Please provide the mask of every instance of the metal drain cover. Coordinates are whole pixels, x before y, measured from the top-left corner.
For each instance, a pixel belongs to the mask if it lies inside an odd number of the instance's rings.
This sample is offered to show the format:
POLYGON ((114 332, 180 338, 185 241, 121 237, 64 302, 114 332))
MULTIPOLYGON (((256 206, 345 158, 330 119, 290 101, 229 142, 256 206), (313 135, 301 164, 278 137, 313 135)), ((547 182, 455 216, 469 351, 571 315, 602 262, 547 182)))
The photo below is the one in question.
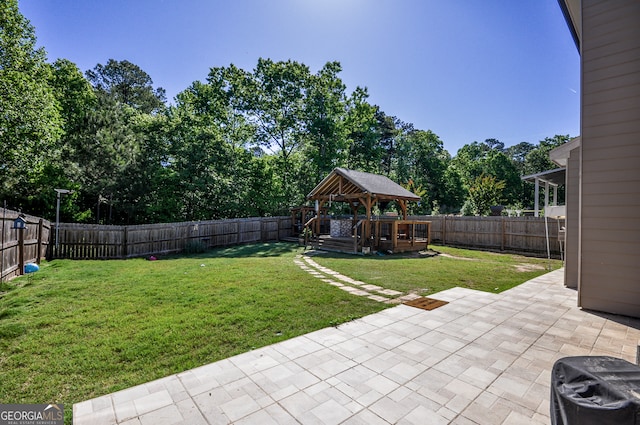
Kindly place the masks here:
POLYGON ((421 297, 404 303, 403 304, 414 307, 426 310, 432 310, 442 306, 448 304, 448 302, 431 298, 425 297, 421 297))

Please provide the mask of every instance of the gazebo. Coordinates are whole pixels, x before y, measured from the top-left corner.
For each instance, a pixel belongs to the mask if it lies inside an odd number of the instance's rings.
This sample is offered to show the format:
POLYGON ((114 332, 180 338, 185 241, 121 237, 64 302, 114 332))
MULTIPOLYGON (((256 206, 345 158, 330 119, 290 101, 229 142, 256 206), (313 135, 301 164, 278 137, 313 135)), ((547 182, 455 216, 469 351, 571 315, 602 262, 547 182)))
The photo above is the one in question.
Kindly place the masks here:
POLYGON ((305 223, 305 227, 312 230, 313 240, 318 248, 322 249, 352 252, 369 252, 373 250, 397 252, 408 251, 416 251, 426 249, 429 242, 430 221, 409 220, 407 214, 407 202, 418 202, 421 198, 384 176, 341 168, 336 168, 323 179, 307 196, 308 201, 314 201, 316 214, 312 219, 305 223), (352 215, 345 219, 330 218, 317 213, 325 210, 333 202, 348 203, 352 215), (397 205, 401 215, 390 215, 374 216, 372 211, 375 204, 383 212, 392 201, 397 205), (321 228, 330 228, 329 234, 321 234, 321 228), (329 226, 323 225, 322 220, 330 220, 329 226), (364 208, 364 215, 359 214, 364 208))

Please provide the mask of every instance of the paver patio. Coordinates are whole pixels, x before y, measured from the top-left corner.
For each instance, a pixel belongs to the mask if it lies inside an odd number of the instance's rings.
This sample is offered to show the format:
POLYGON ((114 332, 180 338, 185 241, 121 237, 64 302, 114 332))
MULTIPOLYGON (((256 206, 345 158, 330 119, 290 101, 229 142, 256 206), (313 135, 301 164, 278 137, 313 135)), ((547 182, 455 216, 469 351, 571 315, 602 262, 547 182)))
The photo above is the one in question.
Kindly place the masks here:
POLYGON ((585 311, 576 307, 576 292, 562 286, 563 272, 561 268, 497 295, 455 287, 432 296, 450 303, 431 311, 400 305, 337 327, 325 329, 118 392, 73 405, 74 424, 162 425, 167 424, 367 424, 549 424, 550 369, 558 358, 577 355, 609 355, 635 362, 640 335, 640 320, 585 311))

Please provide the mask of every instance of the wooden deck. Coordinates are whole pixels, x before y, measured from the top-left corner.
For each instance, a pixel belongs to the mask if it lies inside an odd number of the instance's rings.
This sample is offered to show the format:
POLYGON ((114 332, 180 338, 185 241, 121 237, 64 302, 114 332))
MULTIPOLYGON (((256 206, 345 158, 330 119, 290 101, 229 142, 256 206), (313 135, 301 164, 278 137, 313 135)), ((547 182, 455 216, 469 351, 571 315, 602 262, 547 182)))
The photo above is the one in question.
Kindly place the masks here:
POLYGON ((332 236, 323 234, 309 239, 308 245, 320 250, 358 254, 372 252, 397 253, 422 251, 427 249, 430 242, 430 221, 403 220, 378 220, 370 224, 373 234, 368 244, 363 244, 358 232, 351 236, 332 236))
POLYGON ((309 243, 309 246, 325 251, 340 252, 354 254, 362 254, 361 249, 358 247, 357 242, 354 237, 333 237, 329 235, 322 235, 318 238, 312 238, 309 243))

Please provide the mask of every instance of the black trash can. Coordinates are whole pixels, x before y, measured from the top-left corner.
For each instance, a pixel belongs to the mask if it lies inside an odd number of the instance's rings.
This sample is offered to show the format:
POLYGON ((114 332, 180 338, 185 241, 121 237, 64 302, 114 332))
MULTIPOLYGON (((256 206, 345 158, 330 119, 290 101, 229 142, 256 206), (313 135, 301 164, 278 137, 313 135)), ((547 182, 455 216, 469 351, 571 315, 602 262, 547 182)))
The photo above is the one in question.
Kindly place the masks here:
POLYGON ((622 359, 605 356, 564 357, 555 363, 552 371, 550 407, 551 423, 557 425, 640 425, 640 367, 622 359))

